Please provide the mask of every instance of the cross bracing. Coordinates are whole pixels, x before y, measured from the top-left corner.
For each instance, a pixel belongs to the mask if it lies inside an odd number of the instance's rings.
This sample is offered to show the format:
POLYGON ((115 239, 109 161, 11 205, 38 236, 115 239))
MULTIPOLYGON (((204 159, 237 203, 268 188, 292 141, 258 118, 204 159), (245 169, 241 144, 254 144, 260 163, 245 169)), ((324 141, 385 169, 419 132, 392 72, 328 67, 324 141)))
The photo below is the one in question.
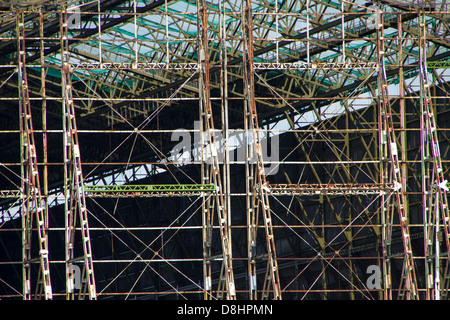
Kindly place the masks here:
POLYGON ((450 266, 447 194, 441 180, 448 179, 448 4, 444 1, 325 1, 303 0, 269 1, 14 1, 2 8, 0 31, 0 111, 0 191, 2 260, 0 272, 2 298, 80 298, 291 299, 448 299, 450 266), (369 284, 368 266, 379 268, 381 275, 379 288, 369 284), (81 289, 71 286, 73 265, 82 269, 81 289), (131 191, 147 187, 174 186, 160 193, 131 191), (86 189, 105 186, 101 194, 86 193, 86 189), (203 192, 202 186, 213 184, 214 191, 203 192))

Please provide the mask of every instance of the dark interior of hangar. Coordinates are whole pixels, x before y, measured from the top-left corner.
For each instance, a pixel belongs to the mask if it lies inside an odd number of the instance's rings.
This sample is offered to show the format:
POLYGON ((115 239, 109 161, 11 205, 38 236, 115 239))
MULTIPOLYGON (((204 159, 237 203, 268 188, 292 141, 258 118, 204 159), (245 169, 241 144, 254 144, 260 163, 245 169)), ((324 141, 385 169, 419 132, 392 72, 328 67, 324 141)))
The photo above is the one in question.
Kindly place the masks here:
MULTIPOLYGON (((86 201, 92 217, 90 223, 93 252, 96 263, 95 271, 98 290, 108 298, 147 299, 203 299, 203 228, 201 202, 198 197, 143 197, 131 194, 124 198, 93 198, 86 201)), ((286 299, 300 299, 316 280, 318 287, 327 287, 331 292, 315 292, 308 294, 308 299, 365 299, 369 293, 362 291, 365 284, 361 279, 367 278, 366 268, 379 262, 383 250, 380 231, 380 199, 376 196, 337 195, 333 196, 313 195, 309 196, 276 196, 271 199, 271 207, 274 213, 274 224, 281 283, 286 289, 286 299), (347 292, 355 284, 360 288, 360 292, 347 292), (320 255, 328 258, 329 263, 316 258, 320 255), (330 271, 325 274, 320 274, 328 267, 330 271)), ((347 135, 348 139, 336 144, 337 150, 346 150, 353 161, 369 161, 378 146, 376 130, 363 135, 345 129, 371 127, 376 125, 374 106, 318 123, 319 132, 306 128, 301 134, 284 133, 279 137, 280 157, 285 162, 280 164, 276 174, 269 177, 271 183, 289 183, 300 180, 311 183, 317 182, 316 172, 320 173, 318 180, 324 183, 345 183, 342 173, 347 169, 319 163, 338 160, 327 142, 347 135), (342 128, 344 133, 326 131, 334 128, 342 128), (302 164, 288 164, 292 160, 306 162, 302 164), (307 164, 306 161, 319 161, 316 165, 307 164), (300 145, 292 153, 292 146, 300 145)), ((245 194, 245 167, 239 164, 231 164, 231 228, 236 286, 242 288, 237 297, 246 299, 249 288, 248 269, 247 220, 245 194)), ((85 163, 95 162, 103 154, 117 153, 116 162, 140 163, 145 158, 148 163, 158 160, 146 144, 134 138, 128 139, 120 149, 115 149, 127 134, 97 134, 96 139, 88 139, 93 134, 79 134, 85 163), (139 152, 130 153, 131 144, 141 145, 139 152)), ((64 292, 64 252, 60 249, 64 243, 64 205, 51 206, 49 217, 49 242, 54 245, 50 259, 61 263, 52 264, 52 272, 55 276, 54 291, 64 292)), ((20 218, 4 223, 4 230, 15 230, 2 234, 2 255, 18 263, 8 266, 2 264, 2 274, 8 274, 15 278, 13 285, 20 286, 20 218)), ((198 181, 202 178, 196 165, 170 165, 162 172, 147 172, 149 177, 142 179, 134 175, 132 184, 190 183, 190 179, 198 181)), ((416 176, 420 168, 416 165, 408 166, 408 190, 410 194, 410 223, 419 226, 411 229, 413 249, 417 256, 423 256, 420 196, 416 194, 419 186, 416 176)), ((260 266, 256 286, 262 289, 266 262, 263 225, 259 224, 257 242, 252 251, 255 263, 260 266)), ((220 279, 221 267, 221 247, 217 225, 212 231, 215 235, 210 246, 212 274, 215 279, 220 279)), ((369 175, 377 171, 378 163, 367 163, 365 167, 348 165, 349 174, 363 183, 372 180, 369 175)), ((94 173, 105 178, 116 179, 127 169, 141 165, 118 166, 113 164, 94 173)), ((406 120, 408 128, 419 128, 417 105, 413 99, 407 99, 406 120)), ((407 132, 408 158, 415 159, 419 150, 419 130, 407 132)), ((391 250, 394 257, 402 251, 398 221, 394 221, 391 250)), ((448 123, 448 98, 438 101, 438 125, 448 123)), ((401 257, 392 261, 393 274, 401 274, 401 257)), ((440 145, 445 155, 449 152, 448 139, 440 145)), ((3 286, 2 295, 12 294, 10 287, 3 286)), ((164 150, 170 151, 176 143, 172 141, 164 150)), ((400 283, 400 277, 393 277, 394 286, 400 283)), ((186 108, 180 106, 176 113, 186 112, 186 108)), ((82 254, 79 235, 77 251, 82 254)), ((399 115, 397 101, 394 105, 395 113, 399 115)), ((424 267, 418 261, 416 267, 420 270, 424 267)), ((182 120, 192 115, 188 110, 182 120)), ((56 174, 54 186, 58 188, 57 182, 59 178, 56 174)), ((372 294, 371 298, 378 298, 378 294, 372 294)))

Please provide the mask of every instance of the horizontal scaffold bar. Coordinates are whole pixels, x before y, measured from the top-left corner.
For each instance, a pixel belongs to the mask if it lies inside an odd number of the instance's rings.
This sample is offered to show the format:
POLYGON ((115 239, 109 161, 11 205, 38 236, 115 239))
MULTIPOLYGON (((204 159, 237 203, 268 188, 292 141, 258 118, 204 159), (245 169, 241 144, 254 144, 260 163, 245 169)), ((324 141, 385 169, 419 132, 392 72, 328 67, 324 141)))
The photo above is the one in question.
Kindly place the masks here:
POLYGON ((161 185, 98 185, 84 186, 84 189, 86 196, 95 197, 117 197, 124 196, 122 197, 137 196, 172 196, 195 195, 199 195, 203 193, 215 192, 216 188, 215 184, 163 184, 161 185))

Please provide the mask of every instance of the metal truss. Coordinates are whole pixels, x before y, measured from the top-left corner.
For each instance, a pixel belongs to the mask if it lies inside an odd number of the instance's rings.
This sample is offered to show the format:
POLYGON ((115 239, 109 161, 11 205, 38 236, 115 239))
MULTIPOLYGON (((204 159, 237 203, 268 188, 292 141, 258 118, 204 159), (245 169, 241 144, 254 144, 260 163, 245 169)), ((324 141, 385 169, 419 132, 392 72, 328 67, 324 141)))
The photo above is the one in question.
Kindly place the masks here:
POLYGON ((430 69, 434 69, 449 68, 450 66, 450 61, 427 61, 426 67, 430 69))
MULTIPOLYGON (((254 145, 254 154, 256 158, 256 165, 253 171, 253 179, 256 185, 250 185, 250 190, 253 195, 251 213, 249 212, 251 222, 248 243, 250 244, 249 255, 253 255, 251 246, 254 246, 257 240, 254 228, 256 228, 259 212, 261 212, 263 219, 266 241, 267 258, 267 268, 264 281, 262 295, 262 299, 268 299, 271 289, 273 292, 273 299, 277 300, 281 299, 281 291, 277 258, 270 205, 267 189, 263 187, 267 185, 262 148, 258 116, 256 107, 255 92, 255 85, 254 50, 253 45, 254 41, 253 34, 254 23, 253 16, 253 11, 251 1, 247 1, 243 3, 243 10, 242 23, 244 26, 244 88, 246 122, 248 127, 251 131, 254 145), (257 184, 261 187, 256 188, 257 184)), ((249 261, 250 279, 256 277, 256 269, 250 258, 249 261)), ((257 299, 257 295, 251 296, 257 299)))
POLYGON ((216 192, 216 185, 214 184, 201 185, 193 184, 183 184, 181 185, 104 185, 84 186, 85 195, 91 197, 147 197, 155 196, 159 197, 164 196, 198 196, 204 193, 216 192))
MULTIPOLYGON (((69 65, 70 57, 68 42, 68 13, 64 8, 60 15, 61 57, 62 89, 63 138, 64 150, 64 185, 65 203, 64 207, 65 211, 65 243, 66 287, 66 295, 67 299, 74 299, 75 295, 74 292, 72 268, 73 263, 81 258, 75 256, 75 237, 77 222, 78 218, 81 229, 82 245, 82 256, 85 284, 85 291, 88 295, 89 299, 93 300, 97 299, 96 286, 94 272, 88 216, 84 191, 84 185, 79 141, 78 137, 76 117, 72 91, 72 70, 69 65)), ((80 291, 80 297, 84 292, 80 291)))
MULTIPOLYGON (((422 170, 423 201, 428 204, 424 209, 424 218, 427 226, 424 230, 427 245, 425 247, 427 283, 427 296, 439 300, 441 295, 439 276, 434 274, 439 270, 440 261, 433 259, 433 255, 440 256, 440 248, 431 237, 437 232, 443 232, 443 241, 447 250, 445 254, 446 260, 444 267, 442 289, 443 299, 447 299, 450 279, 450 246, 449 239, 450 235, 448 199, 445 188, 437 187, 446 181, 444 175, 437 131, 436 121, 432 103, 432 96, 430 88, 430 83, 427 68, 428 67, 426 51, 427 47, 427 42, 426 15, 422 11, 419 16, 419 40, 421 92, 420 98, 421 116, 421 122, 423 126, 421 158, 422 170), (442 231, 438 230, 442 227, 442 231)), ((436 64, 431 67, 437 67, 436 64)))
POLYGON ((28 6, 0 13, 0 225, 0 281, 0 298, 91 299, 113 298, 260 299, 449 299, 450 278, 450 234, 448 196, 450 142, 448 138, 450 30, 447 4, 441 1, 426 1, 426 6, 400 1, 374 1, 376 8, 364 1, 289 0, 285 1, 129 0, 72 1, 28 6), (369 282, 368 267, 380 270, 379 286, 369 282), (74 288, 74 265, 82 268, 80 288, 74 288))
POLYGON ((400 159, 393 121, 393 113, 390 100, 386 73, 385 56, 384 29, 382 26, 378 35, 380 43, 378 52, 379 58, 379 78, 378 82, 381 102, 381 108, 380 113, 382 118, 381 123, 382 133, 386 140, 386 145, 389 153, 385 155, 387 159, 389 155, 391 168, 384 168, 390 171, 388 179, 395 184, 396 204, 400 222, 403 243, 404 255, 404 259, 402 275, 402 280, 399 295, 402 299, 405 295, 407 299, 418 299, 418 293, 416 273, 413 256, 409 226, 405 191, 401 181, 404 181, 403 173, 400 166, 400 159))
MULTIPOLYGON (((28 81, 26 66, 25 26, 24 13, 20 12, 16 17, 19 59, 18 64, 18 74, 20 105, 21 157, 21 177, 22 185, 21 189, 22 205, 23 261, 23 296, 25 300, 33 299, 33 295, 31 285, 31 265, 33 261, 32 252, 32 246, 33 220, 36 219, 36 226, 38 233, 40 271, 38 285, 43 287, 44 294, 43 295, 45 299, 52 299, 52 289, 50 273, 48 242, 47 227, 48 229, 48 211, 42 198, 41 192, 39 172, 37 162, 37 153, 34 135, 30 102, 29 98, 28 81)), ((35 295, 41 295, 37 289, 35 295)))
MULTIPOLYGON (((229 205, 225 198, 226 189, 222 181, 224 180, 219 163, 217 143, 215 132, 214 116, 211 100, 210 73, 210 63, 211 55, 209 47, 209 11, 206 0, 202 0, 197 2, 198 12, 199 40, 199 60, 201 77, 199 85, 200 93, 200 108, 202 128, 203 132, 207 133, 208 150, 211 158, 210 164, 206 170, 203 169, 203 180, 212 181, 217 188, 217 190, 214 195, 215 201, 215 208, 217 212, 219 221, 223 263, 222 265, 218 293, 218 298, 222 298, 225 293, 227 299, 232 300, 236 300, 236 294, 235 283, 232 259, 232 248, 230 234, 229 205)), ((212 241, 211 234, 207 232, 204 241, 206 245, 204 249, 206 253, 206 259, 209 259, 209 245, 212 241)), ((213 219, 211 216, 211 211, 208 207, 206 220, 209 224, 205 227, 211 230, 213 219)), ((205 283, 211 279, 210 268, 205 275, 205 283)))
POLYGON ((338 183, 334 184, 327 184, 276 184, 275 185, 269 184, 266 187, 271 195, 310 195, 312 196, 321 194, 326 195, 370 195, 388 193, 394 191, 395 187, 393 183, 387 183, 383 184, 377 183, 355 184, 342 184, 338 183))

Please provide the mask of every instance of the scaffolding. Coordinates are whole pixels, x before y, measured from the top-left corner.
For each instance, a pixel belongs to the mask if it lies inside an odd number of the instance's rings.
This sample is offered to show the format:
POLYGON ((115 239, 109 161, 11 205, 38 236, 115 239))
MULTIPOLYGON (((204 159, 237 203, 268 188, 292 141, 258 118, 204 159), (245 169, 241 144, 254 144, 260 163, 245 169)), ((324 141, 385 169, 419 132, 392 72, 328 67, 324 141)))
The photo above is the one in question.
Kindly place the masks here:
POLYGON ((20 1, 0 10, 0 149, 0 299, 230 299, 448 299, 450 283, 449 167, 449 32, 450 6, 443 1, 331 1, 297 0, 278 1, 134 0, 95 1, 67 0, 28 4, 20 1))

